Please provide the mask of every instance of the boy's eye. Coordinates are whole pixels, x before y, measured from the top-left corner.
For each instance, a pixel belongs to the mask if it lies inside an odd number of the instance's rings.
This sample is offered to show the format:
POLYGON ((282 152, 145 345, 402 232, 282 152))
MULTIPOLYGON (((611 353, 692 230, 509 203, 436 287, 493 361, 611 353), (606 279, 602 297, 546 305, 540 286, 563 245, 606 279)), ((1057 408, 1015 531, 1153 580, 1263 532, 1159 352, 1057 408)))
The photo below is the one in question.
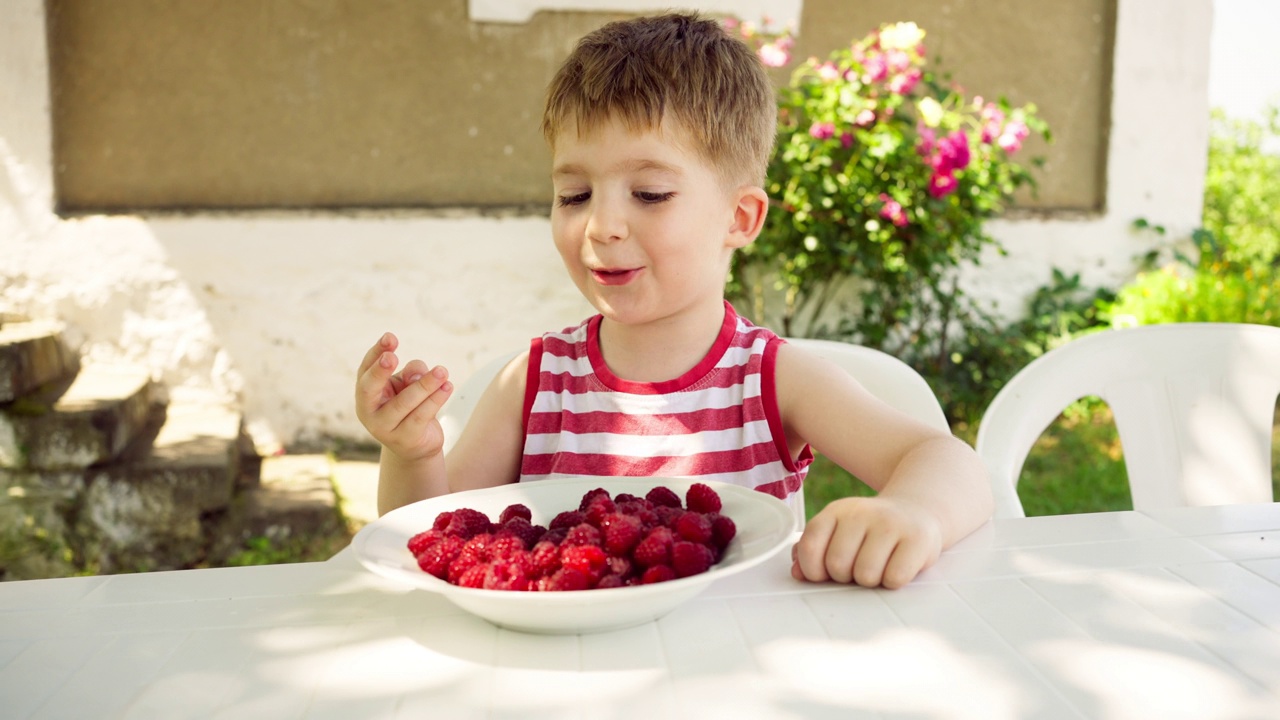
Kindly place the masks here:
POLYGON ((574 194, 558 196, 557 201, 557 205, 561 207, 580 205, 590 198, 590 192, 583 192, 574 194))
POLYGON ((642 202, 648 204, 655 204, 665 202, 675 196, 676 192, 668 192, 660 193, 654 192, 636 191, 633 195, 642 202))

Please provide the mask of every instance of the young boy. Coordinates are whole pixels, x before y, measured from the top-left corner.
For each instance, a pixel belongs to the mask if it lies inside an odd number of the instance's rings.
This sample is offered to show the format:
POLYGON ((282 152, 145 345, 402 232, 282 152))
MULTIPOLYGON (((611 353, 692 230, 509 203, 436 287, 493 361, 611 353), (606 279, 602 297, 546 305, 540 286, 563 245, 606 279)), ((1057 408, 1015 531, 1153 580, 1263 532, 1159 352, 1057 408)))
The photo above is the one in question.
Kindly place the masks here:
POLYGON ((809 521, 793 553, 796 578, 899 588, 936 560, 941 551, 982 524, 993 510, 983 467, 970 446, 884 405, 844 371, 739 318, 722 294, 732 253, 757 238, 769 201, 761 186, 775 135, 775 92, 754 53, 713 21, 691 15, 674 14, 609 24, 583 38, 551 83, 542 124, 553 154, 552 233, 568 273, 599 314, 576 327, 544 335, 503 369, 482 396, 448 457, 437 414, 453 390, 445 369, 412 359, 397 373, 396 337, 387 332, 361 361, 356 387, 357 416, 382 447, 379 511, 441 494, 561 474, 691 476, 729 481, 789 499, 799 488, 815 448, 879 491, 877 497, 837 499, 809 521))

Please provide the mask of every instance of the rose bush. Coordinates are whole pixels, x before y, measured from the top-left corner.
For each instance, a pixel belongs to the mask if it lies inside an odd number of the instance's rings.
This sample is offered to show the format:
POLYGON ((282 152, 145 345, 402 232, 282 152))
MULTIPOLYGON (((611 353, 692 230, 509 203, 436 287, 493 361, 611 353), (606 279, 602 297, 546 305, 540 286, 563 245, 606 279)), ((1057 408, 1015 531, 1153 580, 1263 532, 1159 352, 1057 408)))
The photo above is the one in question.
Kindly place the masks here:
MULTIPOLYGON (((948 347, 948 333, 963 338, 966 324, 980 315, 956 284, 957 268, 977 261, 984 248, 999 245, 984 229, 984 222, 1004 211, 1015 192, 1035 184, 1029 170, 1013 160, 1031 134, 1050 137, 1033 104, 1015 108, 1003 100, 967 99, 962 91, 928 67, 923 31, 912 22, 884 26, 824 59, 811 58, 797 68, 779 95, 779 135, 766 182, 772 203, 765 227, 757 242, 735 255, 728 291, 746 315, 779 327, 783 334, 839 338, 891 351, 918 367, 953 361, 955 349, 948 347)), ((731 23, 771 67, 786 65, 792 45, 790 32, 769 34, 752 25, 731 23)))

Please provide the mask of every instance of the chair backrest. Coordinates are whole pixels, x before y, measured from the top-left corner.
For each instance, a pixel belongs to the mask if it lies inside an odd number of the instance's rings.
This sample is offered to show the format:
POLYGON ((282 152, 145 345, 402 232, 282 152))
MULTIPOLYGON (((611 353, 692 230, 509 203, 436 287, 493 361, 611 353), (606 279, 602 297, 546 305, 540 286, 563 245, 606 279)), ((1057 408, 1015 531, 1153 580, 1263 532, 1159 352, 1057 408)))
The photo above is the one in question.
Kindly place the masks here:
MULTIPOLYGON (((840 342, 803 338, 788 338, 788 342, 826 359, 843 368, 879 399, 926 424, 949 433, 950 428, 938 399, 922 376, 904 362, 882 351, 840 342)), ((511 352, 495 358, 472 374, 457 388, 439 416, 445 433, 445 451, 450 450, 480 396, 495 376, 517 353, 511 352)), ((802 489, 793 500, 800 524, 805 523, 802 489)))
POLYGON ((520 351, 512 351, 494 358, 473 373, 457 387, 438 415, 445 436, 444 449, 446 453, 451 450, 482 394, 502 368, 506 366, 520 351))
POLYGON ((934 392, 922 376, 905 362, 883 351, 842 342, 804 338, 787 338, 788 342, 835 363, 844 369, 879 399, 927 425, 951 433, 950 428, 944 412, 934 392))
POLYGON ((1097 395, 1111 407, 1122 446, 1134 509, 1272 501, 1270 445, 1276 401, 1280 390, 1280 328, 1260 325, 1217 323, 1181 323, 1102 331, 1057 347, 1021 369, 996 395, 980 422, 976 446, 991 476, 997 516, 1018 517, 1025 514, 1015 488, 1025 460, 1035 441, 1069 404, 1084 396, 1097 395))

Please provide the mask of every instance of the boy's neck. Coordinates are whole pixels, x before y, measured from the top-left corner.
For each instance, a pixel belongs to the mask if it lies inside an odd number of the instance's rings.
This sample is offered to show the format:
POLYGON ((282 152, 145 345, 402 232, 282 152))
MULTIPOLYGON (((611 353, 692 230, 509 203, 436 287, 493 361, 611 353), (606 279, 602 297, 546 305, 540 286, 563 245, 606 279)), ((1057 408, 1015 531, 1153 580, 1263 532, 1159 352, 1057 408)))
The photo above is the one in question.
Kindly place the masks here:
POLYGON ((705 356, 715 342, 723 325, 726 310, 722 299, 713 305, 708 303, 675 316, 640 325, 629 325, 610 321, 607 317, 602 319, 599 330, 600 350, 607 366, 619 378, 636 382, 661 382, 678 378, 696 366, 705 356))

